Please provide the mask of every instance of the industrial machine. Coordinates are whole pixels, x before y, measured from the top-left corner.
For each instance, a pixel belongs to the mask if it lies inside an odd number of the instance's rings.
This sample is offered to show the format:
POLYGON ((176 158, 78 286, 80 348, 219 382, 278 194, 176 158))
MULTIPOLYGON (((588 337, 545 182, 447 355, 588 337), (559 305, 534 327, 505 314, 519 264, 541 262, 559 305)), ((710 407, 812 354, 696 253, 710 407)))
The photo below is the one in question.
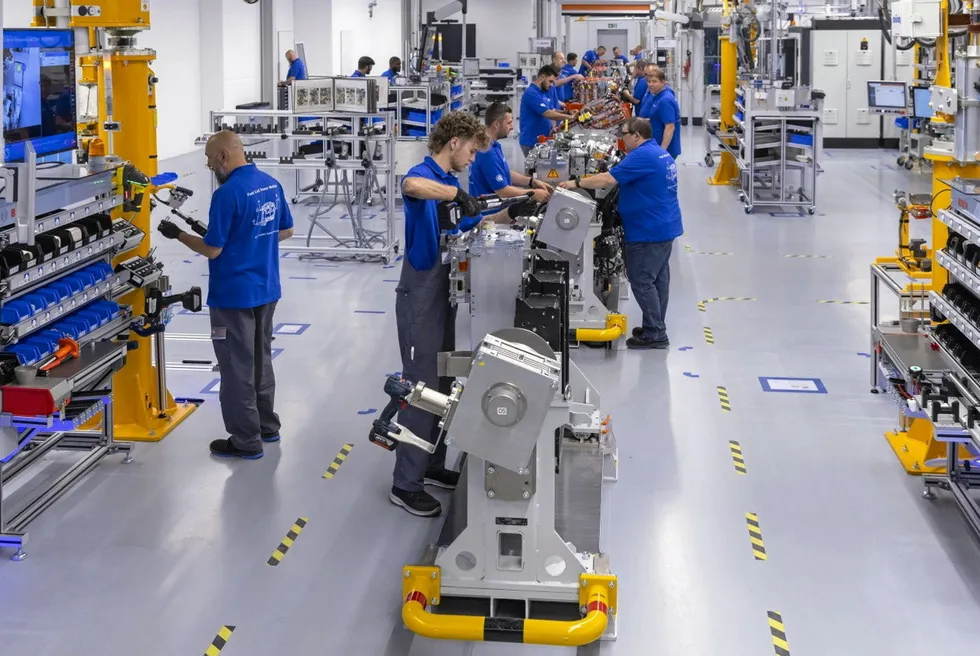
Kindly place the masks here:
POLYGON ((617 582, 599 545, 599 514, 603 481, 616 480, 618 456, 611 420, 601 414, 599 393, 569 357, 571 264, 567 257, 537 242, 546 240, 559 248, 580 244, 588 224, 566 211, 588 212, 587 200, 574 202, 560 191, 543 216, 525 217, 529 229, 483 228, 446 238, 452 270, 451 299, 469 302, 471 351, 441 354, 440 375, 457 378, 449 394, 442 394, 417 382, 390 377, 384 386, 390 402, 372 428, 370 441, 387 449, 419 447, 431 453, 437 448, 393 421, 398 408, 407 403, 438 416, 442 440, 465 454, 461 478, 438 541, 426 549, 418 565, 404 567, 402 619, 411 631, 429 638, 577 646, 616 636, 617 582), (574 523, 565 508, 576 507, 574 523))
POLYGON ((136 1, 36 2, 33 29, 4 30, 4 145, 0 176, 6 181, 0 196, 0 534, 0 547, 16 548, 15 561, 25 557, 26 527, 105 457, 120 452, 130 462, 135 441, 161 439, 197 407, 176 403, 167 390, 163 334, 171 305, 179 303, 191 311, 201 310, 201 289, 169 295, 169 281, 148 247, 153 196, 177 210, 190 192, 175 185, 177 176, 156 171, 154 76, 149 67, 155 53, 137 48, 136 35, 150 26, 147 3, 136 1), (51 481, 35 465, 54 450, 79 452, 82 457, 51 481), (97 115, 77 115, 77 86, 94 95, 97 115), (19 491, 30 490, 18 500, 6 491, 14 478, 33 478, 19 491))

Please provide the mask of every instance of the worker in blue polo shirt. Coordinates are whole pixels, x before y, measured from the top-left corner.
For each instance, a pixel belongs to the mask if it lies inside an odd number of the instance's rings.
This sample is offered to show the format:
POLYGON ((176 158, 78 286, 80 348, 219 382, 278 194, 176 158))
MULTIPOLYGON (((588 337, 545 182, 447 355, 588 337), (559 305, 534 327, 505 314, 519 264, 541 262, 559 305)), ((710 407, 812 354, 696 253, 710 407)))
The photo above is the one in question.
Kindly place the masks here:
POLYGON ((552 59, 552 67, 559 71, 558 77, 548 93, 552 101, 552 109, 561 110, 565 110, 565 103, 571 101, 573 94, 573 83, 584 78, 575 70, 574 66, 566 64, 565 55, 559 51, 553 54, 552 59))
POLYGON ((576 53, 568 53, 567 60, 564 65, 560 68, 559 75, 559 82, 564 79, 572 80, 560 88, 560 96, 563 102, 568 103, 574 99, 574 81, 584 80, 584 76, 578 73, 577 65, 578 57, 576 53))
POLYGON ((647 61, 641 59, 634 64, 632 73, 633 81, 633 87, 632 91, 624 90, 622 94, 622 99, 634 105, 634 113, 637 114, 644 100, 648 94, 648 85, 645 72, 651 64, 647 61))
POLYGON ((402 63, 400 58, 396 56, 389 58, 389 69, 382 73, 382 77, 387 78, 392 85, 396 77, 398 77, 401 71, 402 63))
POLYGON ((642 103, 638 115, 649 120, 653 131, 653 137, 661 147, 676 159, 681 153, 680 120, 681 116, 679 105, 672 91, 667 85, 665 72, 658 67, 652 66, 647 69, 647 80, 649 91, 642 103))
POLYGON ((284 54, 290 65, 285 80, 279 84, 286 85, 290 84, 295 80, 307 80, 307 74, 304 62, 300 59, 295 51, 290 49, 284 54))
POLYGON ((552 187, 545 182, 515 171, 512 171, 503 152, 500 142, 511 134, 514 122, 511 108, 501 102, 493 102, 486 111, 485 116, 486 131, 491 142, 489 150, 477 153, 469 175, 469 192, 471 196, 480 196, 493 193, 504 199, 525 195, 529 189, 533 191, 532 199, 538 203, 546 203, 550 199, 552 187))
POLYGON ((355 78, 362 78, 370 75, 375 64, 374 60, 368 56, 363 56, 359 58, 356 71, 352 73, 350 77, 355 78))
POLYGON ((629 52, 634 57, 634 61, 639 61, 644 58, 643 55, 643 45, 639 45, 629 52))
POLYGON ((673 241, 683 233, 682 217, 678 199, 677 165, 673 158, 652 139, 653 134, 649 121, 633 116, 623 127, 621 136, 628 156, 608 172, 576 181, 572 180, 561 184, 563 188, 601 189, 619 185, 618 209, 621 216, 626 244, 626 262, 627 276, 643 317, 641 327, 636 327, 626 346, 631 349, 668 349, 669 343, 665 320, 669 297, 670 268, 669 264, 673 241))
POLYGON ((293 220, 281 185, 276 179, 247 162, 240 137, 231 131, 220 131, 210 138, 205 149, 208 165, 219 184, 212 197, 207 232, 203 238, 183 231, 171 221, 162 221, 158 229, 163 236, 176 240, 209 260, 209 289, 207 301, 210 313, 212 343, 222 376, 219 401, 228 438, 210 442, 210 451, 214 456, 254 460, 263 457, 263 442, 278 442, 281 423, 274 409, 276 383, 272 361, 273 317, 281 292, 279 265, 279 242, 293 235, 293 220))
MULTIPOLYGON (((487 147, 488 138, 483 125, 470 113, 451 112, 439 120, 429 135, 430 156, 403 177, 402 190, 405 209, 405 258, 396 292, 395 313, 402 364, 402 376, 408 381, 424 383, 428 388, 449 394, 453 379, 438 377, 438 353, 455 350, 455 309, 449 300, 450 270, 442 244, 442 235, 455 227, 440 224, 439 202, 456 202, 463 217, 477 217, 483 207, 461 188, 456 175, 470 166, 477 151, 487 147)), ((443 441, 431 455, 416 446, 401 443, 397 448, 390 502, 417 516, 439 516, 441 504, 423 488, 427 485, 454 490, 460 473, 445 469, 446 447, 443 441)), ((423 439, 435 444, 439 435, 438 420, 433 414, 406 405, 398 414, 398 424, 423 439)), ((526 204, 518 204, 484 219, 506 225, 526 210, 526 204)))
POLYGON ((558 71, 552 65, 546 65, 539 70, 536 79, 525 91, 521 101, 519 143, 525 157, 538 142, 539 137, 550 135, 553 127, 552 121, 574 120, 574 114, 561 111, 553 108, 550 96, 550 91, 558 75, 558 71))
POLYGON ((599 47, 594 50, 587 51, 582 57, 582 64, 579 73, 585 75, 591 70, 594 64, 602 59, 606 52, 606 48, 600 45, 599 47))
POLYGON ((625 65, 629 63, 628 58, 624 55, 623 55, 621 50, 617 45, 613 49, 613 61, 625 65))

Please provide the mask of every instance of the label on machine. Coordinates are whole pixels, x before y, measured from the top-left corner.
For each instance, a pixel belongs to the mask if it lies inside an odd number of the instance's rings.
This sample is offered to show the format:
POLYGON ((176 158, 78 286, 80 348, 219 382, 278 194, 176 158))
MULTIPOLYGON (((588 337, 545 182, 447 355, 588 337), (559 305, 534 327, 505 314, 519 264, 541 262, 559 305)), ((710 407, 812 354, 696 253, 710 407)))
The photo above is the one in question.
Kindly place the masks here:
POLYGON ((497 517, 495 520, 495 524, 499 526, 527 526, 529 521, 525 518, 515 518, 497 517))

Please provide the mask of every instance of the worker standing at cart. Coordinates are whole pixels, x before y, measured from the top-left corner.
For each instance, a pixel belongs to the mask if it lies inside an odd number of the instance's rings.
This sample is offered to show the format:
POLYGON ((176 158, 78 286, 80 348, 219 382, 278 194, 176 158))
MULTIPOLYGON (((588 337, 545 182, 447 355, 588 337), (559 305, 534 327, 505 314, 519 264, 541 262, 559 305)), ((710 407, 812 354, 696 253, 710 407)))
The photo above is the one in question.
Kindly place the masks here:
POLYGON ((553 128, 552 121, 574 120, 575 114, 560 111, 553 108, 549 94, 551 88, 558 75, 558 71, 553 66, 547 65, 540 69, 535 80, 524 93, 521 102, 519 143, 525 157, 538 142, 539 137, 549 136, 553 128))
POLYGON ((547 203, 551 196, 552 187, 545 182, 516 171, 512 171, 503 152, 500 141, 509 137, 513 129, 513 117, 511 108, 502 103, 493 102, 486 111, 485 118, 486 130, 491 144, 488 150, 477 153, 469 175, 469 192, 471 196, 495 194, 501 198, 510 198, 525 195, 529 189, 533 191, 532 199, 538 203, 547 203))
MULTIPOLYGON (((566 59, 564 54, 559 51, 552 56, 552 67, 559 71, 559 75, 551 89, 550 94, 552 101, 552 108, 558 110, 565 110, 565 103, 570 101, 573 96, 573 83, 584 79, 583 75, 578 74, 573 65, 566 64, 566 59)), ((570 58, 575 58, 575 55, 571 53, 570 58)))
POLYGON ((646 97, 648 93, 648 85, 646 77, 646 70, 651 66, 650 62, 641 59, 634 64, 632 72, 633 86, 632 91, 624 90, 622 94, 622 99, 627 102, 631 103, 634 107, 634 113, 638 112, 639 108, 646 97))
POLYGON ((619 186, 618 210, 621 216, 626 244, 626 271, 633 293, 642 312, 642 327, 636 327, 626 346, 634 350, 666 349, 670 346, 665 323, 669 297, 670 269, 669 263, 673 241, 683 233, 682 216, 678 201, 677 165, 673 158, 655 142, 649 121, 634 116, 623 126, 621 136, 627 155, 623 161, 606 172, 593 176, 561 183, 562 188, 602 189, 619 186))
POLYGON ((629 62, 628 58, 624 55, 622 53, 621 49, 617 46, 613 48, 613 61, 626 66, 629 62))
POLYGON ((171 221, 162 221, 158 229, 164 237, 176 240, 209 260, 209 289, 207 302, 210 313, 212 343, 222 376, 219 401, 228 438, 210 442, 210 451, 214 456, 254 460, 263 457, 263 442, 278 442, 281 422, 274 408, 276 384, 272 361, 273 317, 281 292, 279 265, 279 243, 293 235, 293 220, 281 185, 276 179, 246 161, 243 145, 238 135, 230 131, 221 131, 210 138, 205 149, 208 165, 220 185, 212 196, 207 233, 203 238, 183 231, 171 221))
POLYGON ((370 56, 363 56, 358 59, 357 69, 352 73, 350 77, 355 78, 362 78, 370 75, 375 64, 375 62, 370 56))
MULTIPOLYGON (((442 235, 455 227, 440 224, 440 202, 458 204, 462 215, 471 219, 480 215, 483 206, 461 188, 457 175, 471 165, 477 152, 487 147, 489 141, 484 127, 472 114, 456 111, 441 118, 429 135, 430 156, 407 173, 401 184, 405 208, 405 259, 396 292, 395 310, 403 377, 408 381, 424 383, 429 388, 448 394, 453 379, 438 377, 438 353, 455 350, 455 325, 456 309, 449 301, 450 267, 442 246, 442 235)), ((440 502, 424 490, 425 485, 454 490, 460 474, 445 468, 446 448, 444 441, 430 454, 415 446, 404 444, 397 445, 390 502, 415 515, 433 517, 441 513, 440 502)), ((421 438, 435 444, 439 436, 438 418, 427 412, 407 405, 398 413, 399 424, 421 438)), ((520 203, 484 219, 505 225, 527 208, 520 203)), ((462 229, 473 228, 478 222, 464 219, 462 229)))
POLYGON ((650 66, 647 70, 647 81, 649 90, 640 107, 639 116, 650 120, 654 140, 676 160, 681 153, 680 119, 681 115, 679 105, 672 91, 667 85, 665 72, 658 67, 650 66))
POLYGON ((600 61, 606 52, 606 48, 600 45, 594 50, 587 51, 582 57, 582 64, 579 73, 586 76, 596 62, 600 61))
POLYGON ((295 80, 307 80, 307 74, 304 62, 300 59, 295 51, 290 49, 284 54, 290 65, 286 76, 286 80, 279 84, 288 85, 295 80))
POLYGON ((381 75, 386 78, 393 84, 396 77, 398 77, 401 71, 402 63, 400 58, 396 56, 397 57, 391 57, 389 61, 389 69, 381 75))

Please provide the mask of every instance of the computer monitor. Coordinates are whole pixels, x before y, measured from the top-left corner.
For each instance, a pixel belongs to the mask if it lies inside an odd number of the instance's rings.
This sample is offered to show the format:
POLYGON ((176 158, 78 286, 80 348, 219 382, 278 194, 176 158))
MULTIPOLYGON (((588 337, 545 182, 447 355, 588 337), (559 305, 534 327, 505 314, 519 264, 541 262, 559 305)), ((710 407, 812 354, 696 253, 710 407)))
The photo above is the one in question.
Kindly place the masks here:
POLYGON ((25 143, 31 142, 38 156, 59 153, 77 148, 76 90, 74 44, 73 30, 43 29, 3 29, 4 101, 3 125, 5 144, 5 161, 14 162, 25 160, 25 143))
POLYGON ((931 97, 931 89, 927 87, 914 87, 912 91, 913 105, 913 114, 915 118, 930 119, 934 116, 934 109, 930 107, 931 97))
POLYGON ((881 113, 906 113, 908 106, 908 90, 906 82, 890 81, 867 81, 868 97, 868 107, 870 111, 881 113))

